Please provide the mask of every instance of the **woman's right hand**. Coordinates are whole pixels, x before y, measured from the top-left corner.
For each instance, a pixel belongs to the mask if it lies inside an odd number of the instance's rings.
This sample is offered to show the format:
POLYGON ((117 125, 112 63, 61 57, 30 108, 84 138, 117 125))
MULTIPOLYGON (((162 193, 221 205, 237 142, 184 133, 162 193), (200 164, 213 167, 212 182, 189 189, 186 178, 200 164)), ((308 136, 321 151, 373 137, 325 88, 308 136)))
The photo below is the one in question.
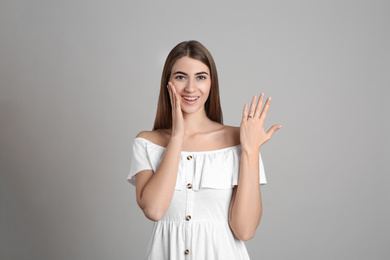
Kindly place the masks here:
POLYGON ((136 175, 137 202, 144 213, 146 217, 154 221, 159 221, 165 214, 170 206, 175 189, 181 156, 181 152, 184 136, 184 125, 183 114, 181 108, 181 98, 174 86, 170 81, 167 86, 170 98, 172 109, 172 130, 171 137, 166 148, 160 164, 156 170, 144 170, 145 173, 140 174, 141 172, 136 175))
POLYGON ((170 81, 167 86, 170 97, 171 107, 172 105, 172 131, 171 135, 172 137, 177 136, 183 138, 184 136, 184 125, 183 114, 181 108, 181 103, 180 96, 176 91, 175 86, 170 81))

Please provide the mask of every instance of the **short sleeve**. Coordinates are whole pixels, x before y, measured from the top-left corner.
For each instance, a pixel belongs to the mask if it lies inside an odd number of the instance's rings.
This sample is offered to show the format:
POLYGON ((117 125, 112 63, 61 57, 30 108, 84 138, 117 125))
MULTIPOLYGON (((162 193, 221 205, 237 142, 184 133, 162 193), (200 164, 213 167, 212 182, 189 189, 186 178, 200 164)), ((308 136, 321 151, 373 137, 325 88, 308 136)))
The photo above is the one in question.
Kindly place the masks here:
POLYGON ((144 142, 142 138, 135 138, 133 142, 132 156, 129 174, 127 178, 128 182, 136 186, 136 182, 135 175, 141 171, 146 170, 152 170, 152 167, 149 158, 147 150, 147 146, 146 142, 144 142))
POLYGON ((260 185, 262 185, 267 184, 265 172, 263 163, 262 158, 260 152, 259 155, 259 173, 260 185))

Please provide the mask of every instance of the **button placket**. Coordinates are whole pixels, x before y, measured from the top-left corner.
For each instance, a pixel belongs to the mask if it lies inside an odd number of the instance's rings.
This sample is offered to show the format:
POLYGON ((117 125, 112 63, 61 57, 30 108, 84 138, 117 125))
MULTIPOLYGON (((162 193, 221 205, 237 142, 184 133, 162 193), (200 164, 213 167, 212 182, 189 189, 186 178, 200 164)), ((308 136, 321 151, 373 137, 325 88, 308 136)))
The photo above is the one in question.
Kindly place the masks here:
POLYGON ((192 218, 193 210, 193 204, 194 196, 193 198, 194 193, 192 188, 193 186, 193 179, 195 168, 195 160, 194 156, 190 154, 186 154, 185 157, 186 159, 184 164, 186 169, 185 171, 186 173, 186 205, 185 214, 183 217, 185 220, 185 255, 189 255, 191 248, 192 226, 193 216, 192 218))

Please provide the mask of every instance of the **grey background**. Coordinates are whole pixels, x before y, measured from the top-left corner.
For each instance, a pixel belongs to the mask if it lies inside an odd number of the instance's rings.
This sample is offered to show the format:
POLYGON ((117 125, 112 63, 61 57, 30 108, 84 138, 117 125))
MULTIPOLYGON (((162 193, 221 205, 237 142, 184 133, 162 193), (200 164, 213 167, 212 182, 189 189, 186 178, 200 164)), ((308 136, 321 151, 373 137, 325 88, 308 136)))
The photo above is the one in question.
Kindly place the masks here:
POLYGON ((171 48, 183 40, 197 39, 213 53, 219 71, 224 123, 239 126, 243 105, 262 92, 274 99, 266 122, 268 128, 276 123, 284 126, 261 148, 268 184, 262 187, 263 216, 255 237, 246 243, 251 259, 389 259, 389 133, 390 5, 389 1, 255 1, 248 2, 204 1, 53 1, 1 0, 0 8, 0 259, 143 259, 153 223, 144 217, 135 200, 135 189, 126 180, 130 164, 132 140, 139 131, 152 129, 155 114, 161 73, 164 60, 171 48))

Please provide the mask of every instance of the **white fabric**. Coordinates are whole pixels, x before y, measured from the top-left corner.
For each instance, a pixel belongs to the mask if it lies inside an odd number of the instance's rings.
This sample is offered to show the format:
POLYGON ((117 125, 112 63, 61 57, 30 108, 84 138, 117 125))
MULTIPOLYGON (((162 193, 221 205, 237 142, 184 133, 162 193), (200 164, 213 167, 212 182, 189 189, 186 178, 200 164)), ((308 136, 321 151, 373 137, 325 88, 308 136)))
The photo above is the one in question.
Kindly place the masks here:
MULTIPOLYGON (((235 238, 228 224, 228 211, 234 186, 238 184, 241 150, 241 145, 230 147, 213 151, 193 152, 182 151, 175 190, 169 209, 162 219, 155 223, 147 251, 147 259, 154 260, 169 260, 189 259, 193 260, 216 259, 231 260, 249 259, 244 242, 235 238), (192 189, 187 188, 188 183, 192 183, 192 189), (186 220, 186 216, 191 216, 190 221, 186 220), (189 254, 185 256, 185 250, 189 250, 189 254), (189 161, 187 156, 192 156, 189 161)), ((137 137, 133 143, 133 154, 130 172, 127 179, 131 184, 135 185, 135 175, 140 171, 150 169, 156 172, 166 148, 155 144, 143 138, 137 137)), ((260 154, 259 158, 260 184, 267 184, 263 163, 260 154)))

